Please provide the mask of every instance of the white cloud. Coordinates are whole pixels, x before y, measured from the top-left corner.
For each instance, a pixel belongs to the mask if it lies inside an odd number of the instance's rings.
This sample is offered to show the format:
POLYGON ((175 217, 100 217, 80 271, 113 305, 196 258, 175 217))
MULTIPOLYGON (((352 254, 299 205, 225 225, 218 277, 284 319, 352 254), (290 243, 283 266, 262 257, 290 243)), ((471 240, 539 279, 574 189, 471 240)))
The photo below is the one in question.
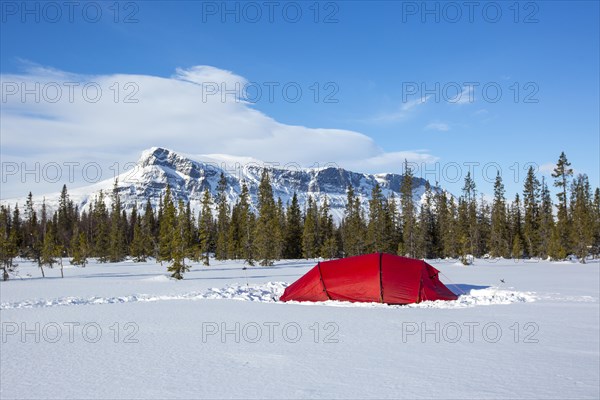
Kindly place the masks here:
POLYGON ((444 132, 450 130, 450 126, 446 123, 440 122, 432 122, 425 126, 426 131, 427 130, 434 130, 444 132))
POLYGON ((396 121, 403 120, 407 118, 416 111, 417 107, 424 104, 428 101, 431 96, 426 96, 424 97, 420 97, 416 99, 408 101, 404 103, 395 111, 388 113, 381 114, 371 119, 376 122, 391 122, 396 121))
POLYGON ((474 94, 474 87, 470 85, 462 88, 462 91, 452 98, 448 99, 449 104, 456 104, 460 105, 474 103, 475 99, 474 94))
MULTIPOLYGON (((233 89, 237 83, 243 87, 247 80, 231 72, 208 66, 198 66, 187 69, 177 69, 174 75, 168 78, 145 75, 118 75, 82 76, 52 69, 33 66, 21 75, 0 75, 3 97, 0 123, 2 160, 21 163, 70 162, 86 163, 92 160, 106 167, 114 164, 137 160, 142 150, 154 146, 161 146, 186 153, 203 154, 217 153, 251 157, 268 162, 297 163, 303 166, 332 163, 361 172, 399 171, 405 158, 410 161, 435 160, 436 158, 424 152, 385 152, 370 137, 355 131, 286 125, 271 118, 235 96, 226 95, 222 98, 220 88, 233 89), (22 87, 34 90, 39 95, 28 94, 22 99, 22 87), (97 102, 92 102, 97 87, 101 87, 101 96, 97 102), (54 103, 54 98, 58 87, 63 95, 54 103), (83 86, 94 82, 84 91, 83 86), (138 100, 130 104, 126 100, 138 100), (219 91, 211 95, 216 87, 219 91)), ((30 186, 9 181, 2 190, 2 198, 23 194, 30 186)), ((424 101, 402 105, 401 113, 410 112, 424 101)), ((48 188, 56 189, 58 183, 54 182, 48 188)))
POLYGON ((550 174, 554 172, 554 168, 556 167, 556 164, 550 163, 546 163, 539 166, 538 171, 545 174, 550 174))

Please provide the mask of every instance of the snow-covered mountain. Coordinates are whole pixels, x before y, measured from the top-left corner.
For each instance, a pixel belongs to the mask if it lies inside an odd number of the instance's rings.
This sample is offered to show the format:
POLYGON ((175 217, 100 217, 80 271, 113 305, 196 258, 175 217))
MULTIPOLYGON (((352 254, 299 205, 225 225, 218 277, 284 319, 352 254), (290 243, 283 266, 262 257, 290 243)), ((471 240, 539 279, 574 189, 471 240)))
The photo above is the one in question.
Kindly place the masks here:
MULTIPOLYGON (((192 157, 160 147, 154 147, 143 152, 135 167, 118 176, 118 186, 121 199, 126 209, 130 209, 137 203, 139 208, 149 199, 154 206, 158 205, 159 199, 169 185, 175 198, 190 202, 192 209, 199 210, 203 192, 207 187, 215 196, 221 172, 225 175, 228 185, 227 193, 230 204, 234 204, 238 199, 243 181, 247 183, 253 204, 256 204, 259 181, 264 168, 269 168, 275 199, 281 198, 284 204, 291 200, 293 193, 297 193, 301 209, 310 196, 321 204, 326 195, 330 204, 332 215, 337 223, 342 219, 347 196, 346 192, 348 185, 352 184, 367 214, 368 204, 373 187, 379 183, 385 196, 389 196, 394 193, 398 199, 403 176, 399 174, 369 174, 353 172, 340 168, 331 167, 319 168, 283 168, 273 167, 256 160, 221 155, 192 157)), ((107 204, 110 204, 110 194, 113 190, 114 180, 110 179, 91 185, 69 190, 70 199, 82 210, 87 210, 101 189, 105 192, 107 204)), ((34 196, 34 202, 39 207, 44 197, 48 210, 57 208, 59 194, 41 196, 34 196)), ((413 196, 416 201, 420 201, 425 190, 426 180, 419 178, 413 178, 413 196)), ((17 202, 21 207, 25 202, 25 198, 4 201, 12 206, 17 202)))

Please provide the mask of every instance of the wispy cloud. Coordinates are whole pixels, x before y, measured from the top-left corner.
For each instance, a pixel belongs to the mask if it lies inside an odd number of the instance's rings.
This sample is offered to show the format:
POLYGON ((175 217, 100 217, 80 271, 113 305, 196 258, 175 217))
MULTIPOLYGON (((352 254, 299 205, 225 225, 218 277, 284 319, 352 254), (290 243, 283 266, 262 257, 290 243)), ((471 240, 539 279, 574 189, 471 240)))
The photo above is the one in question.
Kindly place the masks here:
POLYGON ((402 104, 396 111, 385 113, 380 114, 370 120, 376 122, 391 122, 398 121, 406 119, 416 111, 419 106, 424 105, 428 101, 431 96, 426 96, 424 97, 420 97, 416 99, 408 101, 402 104))
POLYGON ((474 103, 475 101, 474 90, 473 86, 465 86, 459 94, 452 98, 448 99, 449 104, 456 104, 461 105, 474 103))
POLYGON ((432 122, 425 126, 425 130, 434 130, 443 132, 448 131, 450 130, 450 126, 446 123, 440 122, 432 122))

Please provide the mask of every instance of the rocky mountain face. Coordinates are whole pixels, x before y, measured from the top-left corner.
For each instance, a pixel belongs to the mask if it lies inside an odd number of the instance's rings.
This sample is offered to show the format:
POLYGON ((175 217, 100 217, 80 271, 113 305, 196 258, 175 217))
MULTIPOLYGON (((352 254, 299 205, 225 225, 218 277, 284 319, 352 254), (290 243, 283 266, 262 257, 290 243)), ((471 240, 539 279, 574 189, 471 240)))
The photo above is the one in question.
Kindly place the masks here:
MULTIPOLYGON (((203 157, 199 160, 194 160, 189 157, 164 148, 155 147, 143 152, 141 157, 134 168, 118 176, 118 189, 125 208, 130 209, 136 204, 143 207, 148 199, 156 207, 168 184, 176 200, 182 199, 190 204, 193 210, 199 211, 203 192, 207 188, 215 196, 221 173, 225 175, 228 186, 227 194, 229 203, 233 204, 238 200, 243 181, 248 186, 252 202, 256 204, 259 181, 264 168, 269 170, 275 199, 280 198, 285 205, 296 192, 302 209, 310 196, 320 204, 327 196, 334 219, 338 223, 342 220, 346 199, 347 186, 352 185, 361 202, 366 214, 368 214, 368 202, 373 188, 378 182, 386 198, 394 193, 398 200, 403 176, 398 174, 369 174, 353 172, 340 168, 330 167, 314 169, 288 168, 273 167, 256 161, 246 162, 233 162, 231 157, 203 157)), ((114 180, 107 180, 96 184, 69 190, 70 197, 81 210, 87 210, 101 189, 106 195, 107 204, 110 204, 110 194, 113 190, 114 180)), ((420 178, 413 178, 413 197, 418 203, 424 193, 426 181, 420 178)), ((44 195, 47 206, 51 211, 58 203, 58 195, 44 195)), ((42 201, 42 196, 36 196, 33 201, 39 206, 42 201)), ((22 206, 26 199, 11 200, 12 206, 17 201, 22 206)))

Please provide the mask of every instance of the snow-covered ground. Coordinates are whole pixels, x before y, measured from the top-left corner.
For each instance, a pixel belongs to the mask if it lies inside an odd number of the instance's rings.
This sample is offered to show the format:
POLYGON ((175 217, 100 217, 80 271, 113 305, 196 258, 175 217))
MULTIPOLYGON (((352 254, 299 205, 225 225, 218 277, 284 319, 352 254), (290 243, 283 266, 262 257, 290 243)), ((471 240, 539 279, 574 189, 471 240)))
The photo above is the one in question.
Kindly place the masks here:
POLYGON ((240 262, 214 262, 209 268, 195 264, 182 282, 169 279, 165 267, 155 263, 90 264, 85 268, 66 267, 63 280, 58 269, 46 270, 47 278, 41 280, 39 269, 25 261, 20 261, 20 278, 0 283, 0 315, 2 326, 0 361, 0 398, 7 398, 441 398, 561 398, 600 398, 599 264, 475 260, 475 266, 459 266, 453 261, 431 260, 431 264, 442 271, 441 280, 461 296, 455 302, 429 302, 408 306, 327 302, 315 304, 277 302, 284 289, 314 265, 313 261, 280 261, 273 267, 251 267, 244 271, 240 262))

